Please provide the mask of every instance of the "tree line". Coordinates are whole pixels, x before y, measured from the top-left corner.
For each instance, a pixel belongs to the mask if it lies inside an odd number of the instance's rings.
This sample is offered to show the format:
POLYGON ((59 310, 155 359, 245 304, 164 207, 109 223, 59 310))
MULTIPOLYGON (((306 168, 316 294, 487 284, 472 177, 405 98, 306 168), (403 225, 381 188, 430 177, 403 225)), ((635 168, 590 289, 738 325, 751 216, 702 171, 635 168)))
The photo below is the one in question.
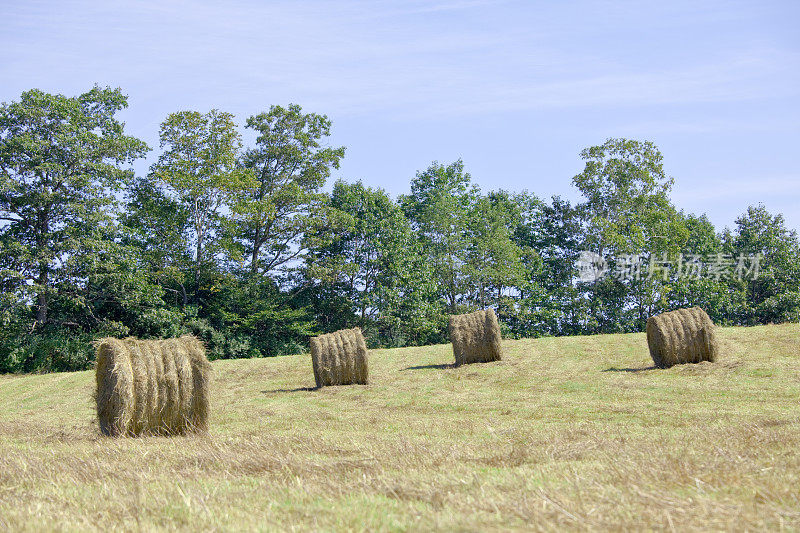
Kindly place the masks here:
POLYGON ((558 197, 543 199, 530 192, 480 191, 461 161, 431 164, 411 178, 410 193, 393 198, 380 188, 338 180, 328 194, 324 185, 345 155, 345 148, 328 146, 332 122, 324 115, 304 112, 299 105, 276 106, 246 119, 243 127, 255 140, 247 147, 232 114, 220 110, 172 112, 160 126, 158 156, 145 175, 136 175, 131 165, 152 149, 126 132, 117 114, 128 105, 122 90, 97 87, 74 98, 31 89, 0 110, 0 372, 85 369, 93 363, 92 341, 104 336, 170 337, 192 332, 208 344, 210 358, 259 357, 302 353, 310 336, 359 325, 372 348, 445 343, 447 315, 488 307, 495 308, 507 338, 641 331, 652 313, 700 304, 719 325, 751 325, 800 319, 800 242, 781 214, 772 214, 762 205, 749 206, 730 229, 717 230, 705 215, 686 214, 671 202, 672 181, 664 172, 661 153, 652 142, 611 138, 580 153, 585 169, 572 180, 582 199, 575 204, 558 197))

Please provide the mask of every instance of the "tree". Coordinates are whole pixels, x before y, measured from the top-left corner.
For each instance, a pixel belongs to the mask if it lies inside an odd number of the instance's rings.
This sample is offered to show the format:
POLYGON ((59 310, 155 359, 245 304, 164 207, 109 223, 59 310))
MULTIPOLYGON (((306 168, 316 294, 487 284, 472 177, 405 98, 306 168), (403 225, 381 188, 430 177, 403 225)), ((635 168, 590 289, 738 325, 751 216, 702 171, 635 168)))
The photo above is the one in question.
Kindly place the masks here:
POLYGON ((434 162, 425 172, 418 172, 411 184, 411 194, 399 198, 405 213, 421 240, 422 247, 433 269, 440 293, 446 302, 451 313, 455 313, 464 295, 470 292, 469 280, 465 269, 466 261, 466 251, 469 245, 468 229, 471 210, 478 195, 478 190, 471 182, 470 174, 464 172, 463 162, 459 160, 447 166, 434 162))
POLYGON ((698 216, 681 212, 679 215, 688 233, 688 237, 680 251, 683 272, 673 272, 664 295, 664 301, 659 302, 660 307, 659 311, 664 311, 695 306, 700 306, 709 314, 715 323, 725 325, 735 323, 733 308, 744 303, 742 290, 731 283, 731 279, 725 279, 704 275, 697 275, 690 265, 697 264, 724 252, 723 243, 709 219, 704 215, 698 216))
MULTIPOLYGON (((90 91, 75 97, 49 94, 36 89, 24 92, 19 101, 0 105, 0 222, 0 262, 7 268, 4 283, 21 292, 21 298, 35 300, 35 326, 44 327, 51 319, 48 313, 55 286, 63 283, 80 284, 89 274, 78 268, 93 263, 94 254, 109 245, 108 234, 114 233, 112 216, 109 211, 114 202, 113 193, 132 177, 132 171, 120 167, 142 156, 148 149, 145 143, 124 133, 124 124, 114 117, 118 111, 127 107, 127 97, 118 89, 95 87, 90 91)), ((71 305, 83 305, 79 300, 71 305)))
POLYGON ((242 159, 244 167, 252 171, 255 179, 237 193, 237 203, 232 207, 236 218, 240 223, 237 237, 250 261, 250 271, 269 273, 299 258, 304 250, 300 243, 305 232, 315 221, 315 216, 325 198, 320 192, 330 174, 332 168, 338 168, 345 151, 344 147, 332 148, 322 146, 321 142, 330 135, 331 122, 326 116, 313 113, 304 114, 300 106, 291 104, 287 108, 272 106, 269 111, 250 117, 245 126, 257 132, 256 145, 245 153, 242 159))
POLYGON ((586 199, 584 206, 588 218, 587 243, 601 256, 608 252, 613 254, 634 253, 662 248, 663 241, 658 241, 668 229, 667 225, 676 214, 669 200, 669 194, 673 181, 663 171, 663 158, 654 143, 620 139, 609 139, 602 145, 583 149, 581 157, 586 163, 583 172, 573 177, 573 183, 586 199))
POLYGON ((587 313, 588 303, 574 282, 578 274, 575 266, 584 242, 584 221, 579 210, 566 201, 556 196, 548 204, 530 193, 521 193, 514 198, 520 209, 520 222, 514 233, 514 239, 522 251, 522 260, 529 277, 519 283, 519 309, 514 320, 506 319, 514 333, 519 336, 562 335, 579 334, 585 331, 590 319, 587 313))
POLYGON ((349 184, 340 180, 335 183, 330 200, 330 208, 338 212, 341 221, 326 245, 317 247, 307 260, 307 271, 310 276, 340 289, 341 294, 349 303, 352 311, 358 318, 358 325, 363 329, 389 309, 397 306, 399 292, 402 288, 399 284, 403 277, 403 269, 412 250, 413 233, 401 209, 383 190, 366 187, 360 182, 349 184))
POLYGON ((579 208, 585 212, 587 223, 586 248, 602 256, 609 255, 612 275, 618 274, 617 278, 607 277, 586 288, 594 294, 590 298, 600 331, 612 332, 643 328, 646 320, 655 311, 655 304, 661 297, 663 282, 656 277, 627 276, 628 261, 637 262, 641 257, 654 260, 676 254, 686 240, 687 232, 669 198, 673 180, 664 173, 662 155, 653 143, 621 139, 609 139, 603 145, 587 148, 580 153, 586 163, 583 172, 573 178, 573 183, 587 200, 579 208))
POLYGON ((496 305, 508 290, 519 286, 527 277, 522 259, 522 249, 511 239, 512 235, 520 223, 521 215, 519 207, 506 192, 500 191, 476 199, 470 211, 468 226, 469 245, 466 251, 466 260, 465 271, 475 292, 471 300, 480 308, 496 305))
POLYGON ((744 292, 746 300, 738 309, 740 321, 746 324, 776 323, 800 320, 800 242, 796 231, 787 229, 782 214, 772 215, 762 203, 757 206, 750 206, 747 211, 736 220, 736 230, 734 235, 728 234, 726 240, 728 257, 734 270, 732 284, 739 285, 744 292), (736 268, 743 268, 737 275, 736 268), (755 257, 758 265, 752 264, 755 257))
POLYGON ((188 206, 168 194, 155 180, 144 177, 135 180, 128 189, 125 209, 120 218, 122 225, 121 239, 123 243, 137 249, 141 257, 141 267, 152 279, 175 298, 168 299, 184 310, 188 303, 187 282, 191 280, 194 262, 192 258, 190 212, 188 206))
POLYGON ((242 143, 231 114, 214 109, 205 114, 193 111, 185 111, 170 114, 160 127, 160 145, 163 151, 158 160, 151 168, 150 177, 166 187, 175 195, 179 203, 189 214, 189 223, 194 242, 195 280, 198 284, 201 272, 217 252, 226 246, 222 240, 225 217, 221 207, 247 184, 249 175, 236 165, 242 143))

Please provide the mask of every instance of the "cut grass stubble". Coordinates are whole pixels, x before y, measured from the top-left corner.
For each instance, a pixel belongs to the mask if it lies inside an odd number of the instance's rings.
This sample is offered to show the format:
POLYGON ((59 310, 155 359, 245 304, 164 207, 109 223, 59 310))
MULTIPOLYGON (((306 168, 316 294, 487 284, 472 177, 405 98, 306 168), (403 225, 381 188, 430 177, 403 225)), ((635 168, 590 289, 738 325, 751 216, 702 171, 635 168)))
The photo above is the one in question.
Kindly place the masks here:
POLYGON ((634 372, 603 372, 610 368, 646 369, 650 366, 645 335, 637 334, 504 341, 502 362, 450 368, 451 346, 371 351, 370 384, 364 387, 327 387, 311 391, 309 356, 214 362, 213 415, 208 433, 175 438, 117 439, 100 438, 89 399, 94 386, 91 373, 0 377, 0 529, 39 530, 38 516, 48 516, 47 528, 74 530, 207 529, 532 530, 775 530, 800 528, 800 421, 796 409, 800 396, 800 325, 717 329, 722 349, 716 364, 703 363, 634 372))

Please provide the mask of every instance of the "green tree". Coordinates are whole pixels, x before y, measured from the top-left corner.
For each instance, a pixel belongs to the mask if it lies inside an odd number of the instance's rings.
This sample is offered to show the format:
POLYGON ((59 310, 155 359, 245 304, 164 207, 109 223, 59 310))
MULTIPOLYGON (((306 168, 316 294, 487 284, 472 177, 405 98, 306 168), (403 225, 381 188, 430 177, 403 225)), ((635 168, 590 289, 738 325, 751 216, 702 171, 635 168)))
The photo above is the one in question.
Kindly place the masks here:
MULTIPOLYGON (((23 300, 31 299, 36 304, 35 325, 43 328, 51 319, 49 311, 57 286, 79 287, 90 273, 81 269, 96 262, 97 254, 114 244, 108 237, 115 232, 110 208, 114 203, 114 194, 134 174, 121 166, 142 156, 148 149, 145 143, 124 133, 124 125, 114 115, 127 106, 127 97, 118 89, 95 87, 90 91, 75 97, 49 94, 39 90, 25 91, 19 101, 0 105, 0 219, 3 223, 0 233, 0 262, 5 268, 5 284, 18 291, 23 300)), ((70 304, 63 302, 66 307, 86 306, 75 291, 70 304)), ((67 297, 64 291, 57 291, 61 298, 67 297)))
POLYGON ((573 178, 573 183, 586 200, 583 206, 586 211, 588 223, 586 244, 599 255, 610 254, 640 253, 644 251, 660 251, 673 243, 668 231, 677 214, 668 197, 674 181, 663 172, 663 157, 653 143, 622 139, 609 139, 602 145, 583 149, 580 157, 586 162, 584 170, 573 178))
POLYGON ((726 235, 726 248, 734 270, 731 282, 734 286, 739 286, 745 295, 745 302, 738 308, 739 320, 743 324, 776 323, 800 320, 800 242, 796 231, 787 229, 784 217, 780 214, 772 215, 762 203, 748 208, 736 221, 735 233, 726 235), (750 258, 760 257, 756 270, 750 258), (737 276, 737 266, 740 270, 737 276))
POLYGON ((470 215, 478 195, 477 187, 471 184, 471 176, 464 172, 463 162, 459 160, 447 166, 434 162, 425 172, 418 172, 411 184, 411 195, 400 197, 400 202, 414 229, 418 234, 425 254, 432 267, 439 290, 451 313, 456 313, 459 304, 471 290, 466 265, 466 251, 470 245, 469 234, 470 215))
POLYGON ((422 242, 415 241, 409 251, 409 255, 404 258, 404 265, 399 271, 396 296, 383 311, 378 322, 382 337, 388 346, 425 345, 447 342, 447 311, 438 291, 438 285, 434 270, 422 248, 422 242))
POLYGON ((136 250, 138 257, 137 270, 151 284, 159 287, 159 301, 155 304, 146 306, 128 319, 133 334, 144 338, 173 337, 187 331, 186 326, 187 313, 192 313, 195 309, 188 309, 190 294, 195 294, 194 261, 192 256, 190 215, 188 208, 171 195, 152 178, 144 177, 135 180, 128 189, 125 210, 120 217, 121 227, 121 243, 136 250))
POLYGON ((190 213, 189 206, 172 197, 154 180, 146 177, 136 179, 127 190, 126 209, 120 218, 122 223, 122 241, 138 250, 142 258, 141 268, 151 276, 152 280, 173 296, 167 299, 183 310, 189 304, 187 285, 191 280, 194 262, 192 257, 190 213))
POLYGON ((513 233, 520 224, 521 216, 518 206, 506 192, 500 191, 476 199, 471 207, 468 224, 468 233, 469 243, 466 253, 465 273, 474 289, 474 296, 470 299, 480 308, 498 304, 501 298, 522 283, 528 277, 522 257, 523 252, 512 238, 513 233))
POLYGON ((574 177, 573 183, 587 200, 578 208, 583 209, 587 221, 586 246, 588 250, 610 257, 611 275, 587 287, 594 315, 597 320, 599 331, 612 332, 642 329, 647 318, 653 313, 663 296, 663 279, 639 275, 634 272, 629 277, 628 267, 640 259, 665 261, 678 253, 687 237, 687 232, 668 196, 673 182, 663 171, 663 157, 653 143, 622 139, 609 139, 603 145, 591 147, 582 151, 581 156, 586 162, 583 172, 574 177))
POLYGON ((330 208, 338 212, 340 223, 326 246, 319 246, 307 260, 307 269, 310 276, 339 288, 342 295, 348 302, 362 329, 369 326, 388 309, 396 307, 405 267, 413 244, 413 232, 401 209, 383 190, 366 187, 360 182, 349 184, 340 180, 335 183, 330 200, 330 208))
POLYGON ((734 307, 744 304, 744 292, 728 279, 717 279, 702 272, 698 273, 692 265, 699 264, 724 252, 723 241, 706 215, 696 216, 696 215, 680 213, 689 235, 680 252, 680 272, 673 272, 665 291, 660 311, 696 306, 702 307, 717 324, 735 324, 734 307))
POLYGON ((156 163, 152 165, 150 172, 151 179, 168 188, 174 195, 180 205, 189 214, 188 221, 194 245, 195 280, 198 285, 202 270, 211 265, 217 253, 231 247, 224 239, 227 220, 223 207, 234 195, 248 185, 251 177, 236 164, 241 146, 241 139, 231 114, 214 109, 205 114, 193 111, 184 111, 170 114, 160 127, 160 144, 163 151, 156 163))
POLYGON ((344 147, 332 148, 321 145, 330 134, 331 122, 326 116, 313 113, 304 114, 300 106, 291 104, 286 108, 273 105, 269 111, 250 117, 245 126, 257 133, 255 148, 248 149, 242 159, 243 165, 253 173, 255 179, 237 193, 236 203, 232 207, 236 219, 242 223, 237 226, 237 239, 242 245, 252 273, 261 272, 269 273, 300 258, 305 249, 301 245, 304 233, 313 225, 325 196, 320 191, 330 174, 332 168, 338 168, 345 151, 344 147))
POLYGON ((515 335, 529 337, 545 335, 573 335, 588 331, 591 319, 588 313, 588 301, 574 282, 578 275, 575 265, 583 246, 584 236, 584 221, 579 210, 566 201, 556 196, 548 203, 526 192, 515 196, 515 202, 519 205, 521 215, 520 222, 514 233, 514 239, 523 252, 522 259, 528 277, 518 284, 519 300, 516 317, 505 317, 515 335))

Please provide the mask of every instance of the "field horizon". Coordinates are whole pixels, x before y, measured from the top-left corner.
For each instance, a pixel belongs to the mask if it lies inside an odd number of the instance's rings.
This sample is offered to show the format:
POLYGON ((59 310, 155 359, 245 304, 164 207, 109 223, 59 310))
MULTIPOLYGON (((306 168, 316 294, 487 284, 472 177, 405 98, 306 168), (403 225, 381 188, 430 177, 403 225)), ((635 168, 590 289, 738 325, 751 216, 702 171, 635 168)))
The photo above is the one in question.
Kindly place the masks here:
POLYGON ((93 401, 94 371, 0 376, 0 528, 17 531, 62 530, 464 530, 795 530, 800 528, 800 415, 800 323, 718 329, 722 350, 717 362, 653 368, 644 333, 504 340, 502 361, 454 367, 451 345, 370 350, 370 385, 315 388, 310 355, 214 361, 209 433, 182 437, 111 438, 100 436, 93 401))

